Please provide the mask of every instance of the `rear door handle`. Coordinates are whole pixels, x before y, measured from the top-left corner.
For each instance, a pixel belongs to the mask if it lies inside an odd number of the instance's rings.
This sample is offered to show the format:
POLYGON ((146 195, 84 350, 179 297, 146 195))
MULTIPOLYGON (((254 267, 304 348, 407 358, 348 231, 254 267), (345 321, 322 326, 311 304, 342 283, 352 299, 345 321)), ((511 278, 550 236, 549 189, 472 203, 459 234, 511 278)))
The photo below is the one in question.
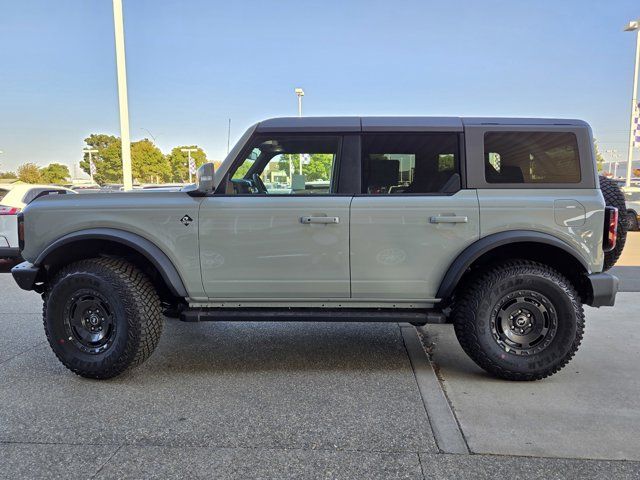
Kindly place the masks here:
POLYGON ((302 216, 299 221, 304 224, 339 224, 339 217, 312 216, 302 216))
POLYGON ((468 223, 468 216, 459 216, 453 215, 449 216, 443 215, 438 215, 430 217, 430 223, 468 223))

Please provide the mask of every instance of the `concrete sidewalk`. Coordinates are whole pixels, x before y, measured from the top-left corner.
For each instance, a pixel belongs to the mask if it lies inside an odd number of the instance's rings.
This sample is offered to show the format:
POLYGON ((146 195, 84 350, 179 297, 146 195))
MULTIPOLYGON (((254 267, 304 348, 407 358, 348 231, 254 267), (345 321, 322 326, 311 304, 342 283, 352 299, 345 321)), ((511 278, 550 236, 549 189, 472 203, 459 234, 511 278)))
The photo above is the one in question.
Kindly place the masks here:
MULTIPOLYGON (((562 395, 580 396, 575 417, 555 417, 557 432, 569 431, 577 416, 586 424, 596 418, 601 430, 585 430, 608 443, 629 433, 621 423, 621 407, 637 390, 638 365, 618 365, 617 374, 605 378, 589 369, 592 362, 604 362, 614 333, 601 339, 588 327, 584 363, 570 366, 562 376, 530 384, 499 382, 476 371, 455 347, 436 348, 437 359, 470 451, 499 455, 446 454, 447 444, 435 437, 431 427, 459 429, 456 418, 449 419, 437 396, 443 397, 438 380, 429 392, 423 390, 433 372, 422 349, 417 352, 407 342, 414 330, 394 324, 211 323, 189 324, 168 320, 158 351, 140 368, 111 381, 90 381, 73 375, 60 364, 47 346, 42 328, 40 296, 19 290, 5 273, 0 280, 0 478, 275 478, 343 479, 442 478, 638 478, 640 462, 583 459, 590 455, 600 458, 637 458, 631 450, 621 450, 619 455, 599 455, 587 441, 584 449, 550 451, 547 441, 557 435, 533 424, 530 451, 517 450, 504 438, 518 438, 513 432, 500 430, 469 410, 487 411, 488 392, 505 394, 501 409, 508 412, 514 398, 539 398, 543 402, 562 395), (619 410, 609 413, 599 410, 604 396, 613 397, 619 410), (467 375, 471 368, 473 391, 454 377, 467 375), (515 454, 580 457, 576 458, 526 458, 506 455, 515 454), (592 346, 602 342, 602 352, 592 346), (586 383, 594 390, 580 390, 586 383), (600 387, 603 393, 591 400, 600 387)), ((635 426, 635 413, 627 408, 629 428, 635 426)), ((448 332, 440 327, 443 347, 448 332)), ((573 433, 565 441, 576 443, 573 433)))

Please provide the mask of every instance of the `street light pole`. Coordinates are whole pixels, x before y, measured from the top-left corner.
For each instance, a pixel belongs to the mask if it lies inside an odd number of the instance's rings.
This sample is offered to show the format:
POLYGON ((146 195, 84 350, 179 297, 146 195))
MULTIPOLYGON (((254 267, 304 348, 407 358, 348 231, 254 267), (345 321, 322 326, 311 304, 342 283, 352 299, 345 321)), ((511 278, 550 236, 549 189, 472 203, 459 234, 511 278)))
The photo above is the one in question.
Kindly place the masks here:
POLYGON ((298 100, 298 116, 302 118, 302 98, 305 94, 302 88, 295 88, 295 92, 297 96, 298 100))
POLYGON ((640 23, 638 20, 632 21, 625 27, 625 31, 636 31, 636 48, 634 70, 634 76, 632 90, 632 97, 631 114, 629 140, 629 144, 627 165, 626 180, 625 184, 628 188, 631 184, 633 151, 635 140, 635 131, 634 118, 638 102, 637 95, 638 72, 640 61, 640 23))
POLYGON ((113 0, 113 8, 117 74, 121 139, 123 178, 123 188, 125 191, 132 190, 133 186, 131 166, 131 150, 129 126, 128 98, 127 91, 126 67, 125 54, 124 27, 123 22, 122 0, 113 0))

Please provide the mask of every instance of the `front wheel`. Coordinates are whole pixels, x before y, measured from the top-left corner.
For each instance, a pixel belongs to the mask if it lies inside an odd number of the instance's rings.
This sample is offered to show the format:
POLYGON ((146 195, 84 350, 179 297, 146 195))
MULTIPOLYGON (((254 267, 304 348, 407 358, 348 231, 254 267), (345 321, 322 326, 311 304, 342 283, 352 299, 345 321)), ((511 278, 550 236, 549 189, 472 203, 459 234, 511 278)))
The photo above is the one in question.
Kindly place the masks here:
POLYGON ((43 318, 45 331, 51 347, 58 358, 69 370, 84 377, 102 379, 115 377, 129 368, 140 364, 149 357, 157 345, 162 329, 161 303, 152 283, 139 269, 124 260, 104 258, 95 258, 77 262, 65 267, 56 274, 44 296, 43 318))
POLYGON ((497 377, 512 380, 538 380, 554 374, 565 366, 576 352, 582 339, 584 327, 584 313, 579 297, 570 282, 556 270, 536 262, 522 260, 509 262, 488 268, 468 281, 458 295, 453 312, 453 318, 456 335, 463 349, 480 367, 497 377))

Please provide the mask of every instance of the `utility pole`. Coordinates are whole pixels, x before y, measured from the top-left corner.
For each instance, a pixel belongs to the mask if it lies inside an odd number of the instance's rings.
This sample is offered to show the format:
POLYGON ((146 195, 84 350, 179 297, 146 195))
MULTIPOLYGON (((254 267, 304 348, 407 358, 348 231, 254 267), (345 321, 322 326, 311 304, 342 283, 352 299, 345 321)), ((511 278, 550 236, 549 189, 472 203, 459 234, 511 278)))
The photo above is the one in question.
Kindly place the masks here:
POLYGON ((199 149, 195 148, 182 148, 181 151, 188 154, 188 162, 189 178, 189 182, 192 183, 192 174, 195 173, 195 161, 192 160, 191 153, 195 152, 199 149))
POLYGON ((231 123, 231 118, 229 118, 228 121, 228 129, 227 148, 227 154, 229 153, 230 149, 230 141, 231 123))
POLYGON ((84 148, 83 151, 84 153, 88 153, 89 157, 89 165, 90 177, 93 184, 94 182, 94 174, 96 173, 96 169, 94 163, 93 164, 92 154, 94 153, 98 153, 97 149, 84 148))
POLYGON ((297 95, 298 103, 298 116, 302 118, 302 98, 305 94, 302 88, 295 88, 295 94, 297 95))
POLYGON ((128 99, 127 88, 125 48, 122 0, 113 0, 113 4, 114 26, 116 57, 120 123, 122 156, 123 180, 123 189, 126 191, 132 190, 133 186, 131 166, 131 149, 129 125, 128 99))
POLYGON ((628 188, 631 184, 633 153, 634 145, 636 141, 635 137, 636 127, 635 123, 636 117, 640 117, 640 115, 636 116, 636 112, 638 107, 637 89, 638 79, 638 72, 640 60, 640 21, 636 20, 637 21, 632 21, 623 29, 626 31, 636 31, 636 45, 635 58, 634 73, 632 91, 631 114, 629 141, 626 178, 625 184, 628 188))

